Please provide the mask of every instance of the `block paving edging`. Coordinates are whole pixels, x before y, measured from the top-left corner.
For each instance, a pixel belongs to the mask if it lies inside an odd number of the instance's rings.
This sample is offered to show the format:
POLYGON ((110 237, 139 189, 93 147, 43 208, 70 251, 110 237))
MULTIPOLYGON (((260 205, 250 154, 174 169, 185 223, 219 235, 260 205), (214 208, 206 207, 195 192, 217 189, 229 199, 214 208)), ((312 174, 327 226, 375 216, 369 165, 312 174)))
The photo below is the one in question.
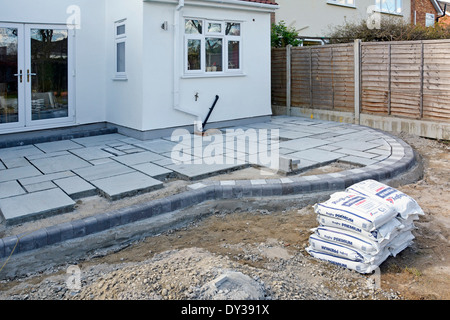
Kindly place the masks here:
POLYGON ((131 223, 150 218, 157 215, 171 212, 212 200, 233 199, 293 195, 312 192, 335 191, 343 190, 355 183, 368 179, 381 181, 395 177, 411 169, 416 164, 415 155, 413 148, 402 140, 383 131, 384 139, 392 146, 392 152, 390 157, 375 164, 360 168, 335 173, 300 177, 289 177, 277 179, 245 180, 239 180, 208 182, 199 182, 190 186, 187 191, 143 204, 136 205, 129 207, 43 228, 29 233, 5 237, 0 239, 0 258, 7 258, 14 255, 94 234, 131 223))

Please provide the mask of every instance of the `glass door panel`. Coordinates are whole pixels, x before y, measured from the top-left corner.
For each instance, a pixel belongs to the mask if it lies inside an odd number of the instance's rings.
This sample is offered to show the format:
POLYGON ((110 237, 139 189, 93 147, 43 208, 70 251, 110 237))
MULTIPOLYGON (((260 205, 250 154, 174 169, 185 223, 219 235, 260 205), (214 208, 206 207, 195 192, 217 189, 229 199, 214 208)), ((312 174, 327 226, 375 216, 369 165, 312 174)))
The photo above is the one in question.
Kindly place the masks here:
POLYGON ((26 72, 27 82, 29 86, 28 92, 31 92, 29 103, 31 106, 31 121, 43 120, 59 118, 67 118, 69 114, 68 73, 68 30, 60 29, 52 29, 30 28, 29 32, 30 58, 30 64, 27 68, 26 72))
POLYGON ((4 124, 19 123, 19 97, 20 85, 23 81, 23 74, 21 69, 19 72, 19 28, 2 26, 0 24, 0 129, 6 126, 4 124))

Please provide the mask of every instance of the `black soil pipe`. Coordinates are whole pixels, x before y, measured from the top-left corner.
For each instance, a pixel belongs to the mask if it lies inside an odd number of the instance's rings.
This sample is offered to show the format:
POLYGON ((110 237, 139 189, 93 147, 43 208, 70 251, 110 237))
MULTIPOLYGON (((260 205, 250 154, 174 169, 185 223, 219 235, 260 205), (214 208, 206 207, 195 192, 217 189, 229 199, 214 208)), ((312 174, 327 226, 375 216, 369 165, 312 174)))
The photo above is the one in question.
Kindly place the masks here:
POLYGON ((202 125, 202 129, 204 133, 205 131, 205 127, 210 117, 210 116, 212 113, 219 99, 219 97, 220 96, 216 95, 215 100, 213 104, 209 110, 208 114, 205 120, 202 125))

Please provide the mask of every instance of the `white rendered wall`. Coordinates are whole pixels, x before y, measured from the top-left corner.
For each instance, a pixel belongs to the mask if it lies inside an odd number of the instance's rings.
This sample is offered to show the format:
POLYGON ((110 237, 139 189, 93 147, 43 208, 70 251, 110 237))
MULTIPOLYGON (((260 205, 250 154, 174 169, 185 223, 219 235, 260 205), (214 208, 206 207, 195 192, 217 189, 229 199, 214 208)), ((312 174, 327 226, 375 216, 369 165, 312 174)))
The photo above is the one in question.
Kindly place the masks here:
POLYGON ((52 1, 18 0, 11 1, 1 0, 0 22, 44 24, 66 24, 71 15, 67 10, 69 6, 75 5, 80 8, 81 28, 75 31, 75 50, 74 68, 76 72, 74 89, 75 93, 75 124, 84 124, 105 121, 105 83, 104 79, 105 71, 104 55, 105 51, 104 6, 104 0, 56 0, 52 1))
MULTIPOLYGON (((208 123, 215 122, 271 115, 270 20, 270 13, 264 12, 193 6, 186 3, 180 14, 178 48, 176 59, 179 59, 179 75, 175 81, 179 81, 180 106, 186 109, 194 110, 202 115, 203 120, 206 116, 217 94, 221 97, 208 123), (184 20, 183 16, 203 18, 215 20, 242 20, 242 57, 243 75, 218 77, 213 76, 193 78, 183 77, 184 59, 184 20), (196 92, 200 98, 195 101, 196 92)), ((174 13, 175 5, 144 2, 144 57, 143 61, 144 73, 144 97, 143 130, 148 130, 187 125, 192 125, 196 118, 174 109, 173 85, 174 55, 173 49, 174 43, 174 13), (167 31, 161 30, 161 25, 166 20, 169 27, 167 31)))
POLYGON ((104 28, 106 29, 106 70, 105 74, 106 88, 106 121, 115 124, 138 130, 142 130, 142 125, 143 85, 142 80, 144 71, 142 66, 143 60, 143 16, 142 12, 143 8, 143 0, 106 0, 106 16, 104 28), (127 80, 119 80, 115 79, 115 66, 116 68, 115 53, 116 49, 115 42, 115 22, 126 18, 125 30, 126 28, 126 35, 125 64, 127 80))

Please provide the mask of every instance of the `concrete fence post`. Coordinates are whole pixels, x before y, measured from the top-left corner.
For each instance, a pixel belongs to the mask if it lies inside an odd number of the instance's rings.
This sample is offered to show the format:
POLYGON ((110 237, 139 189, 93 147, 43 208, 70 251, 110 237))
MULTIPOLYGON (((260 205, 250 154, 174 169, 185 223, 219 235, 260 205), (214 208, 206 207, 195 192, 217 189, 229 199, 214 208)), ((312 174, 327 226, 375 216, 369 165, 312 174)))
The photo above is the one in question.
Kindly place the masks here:
POLYGON ((291 73, 291 61, 292 45, 287 45, 286 48, 286 111, 288 116, 291 116, 291 78, 292 80, 291 73))
POLYGON ((355 120, 355 124, 360 124, 361 101, 361 40, 358 39, 354 41, 354 104, 355 120))

